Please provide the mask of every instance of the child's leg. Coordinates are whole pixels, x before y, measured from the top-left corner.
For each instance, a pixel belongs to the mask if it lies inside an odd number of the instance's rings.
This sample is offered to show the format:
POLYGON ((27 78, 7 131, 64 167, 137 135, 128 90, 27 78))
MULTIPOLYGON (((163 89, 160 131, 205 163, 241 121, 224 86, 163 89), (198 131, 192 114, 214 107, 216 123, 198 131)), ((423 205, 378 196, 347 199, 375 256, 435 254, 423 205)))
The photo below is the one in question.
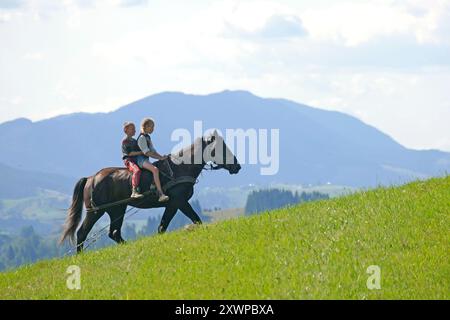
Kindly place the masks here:
POLYGON ((132 173, 132 187, 134 188, 138 188, 139 186, 141 173, 141 169, 133 162, 127 159, 124 162, 126 166, 132 173))
POLYGON ((143 167, 148 170, 152 172, 154 179, 156 188, 161 195, 164 194, 162 190, 160 181, 159 176, 159 169, 146 160, 143 164, 143 167))

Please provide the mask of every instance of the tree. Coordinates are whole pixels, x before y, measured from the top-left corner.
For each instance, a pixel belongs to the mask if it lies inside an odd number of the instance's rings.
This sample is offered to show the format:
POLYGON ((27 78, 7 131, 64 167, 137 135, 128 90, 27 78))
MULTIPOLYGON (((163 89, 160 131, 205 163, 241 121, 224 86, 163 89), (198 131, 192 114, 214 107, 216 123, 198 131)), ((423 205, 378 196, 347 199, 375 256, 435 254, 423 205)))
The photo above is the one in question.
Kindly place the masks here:
POLYGON ((135 229, 135 225, 133 224, 126 223, 124 224, 123 233, 123 237, 128 240, 132 240, 137 238, 137 234, 135 229))
POLYGON ((159 224, 160 217, 156 217, 150 216, 147 220, 147 222, 143 229, 139 232, 139 235, 144 236, 150 235, 156 233, 158 228, 159 224))
POLYGON ((12 260, 15 258, 15 252, 12 246, 10 244, 9 247, 8 247, 6 255, 7 259, 12 260))

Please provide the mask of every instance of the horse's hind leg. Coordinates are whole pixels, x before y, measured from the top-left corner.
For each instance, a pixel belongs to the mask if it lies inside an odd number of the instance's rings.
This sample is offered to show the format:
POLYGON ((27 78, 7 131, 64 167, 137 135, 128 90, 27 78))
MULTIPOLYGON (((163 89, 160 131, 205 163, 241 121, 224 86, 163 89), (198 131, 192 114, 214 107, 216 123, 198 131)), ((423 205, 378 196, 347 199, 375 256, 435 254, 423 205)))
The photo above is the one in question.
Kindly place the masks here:
POLYGON ((189 203, 189 202, 186 201, 186 202, 179 207, 179 208, 193 223, 198 224, 202 224, 202 222, 199 216, 198 215, 189 203))
POLYGON ((83 243, 86 239, 93 226, 104 213, 104 211, 98 211, 94 212, 88 212, 81 226, 77 232, 77 253, 81 252, 83 249, 83 243))
POLYGON ((109 237, 113 240, 118 243, 125 243, 125 241, 121 236, 121 229, 123 222, 127 206, 123 206, 119 206, 109 209, 108 212, 109 215, 111 220, 110 226, 109 237))

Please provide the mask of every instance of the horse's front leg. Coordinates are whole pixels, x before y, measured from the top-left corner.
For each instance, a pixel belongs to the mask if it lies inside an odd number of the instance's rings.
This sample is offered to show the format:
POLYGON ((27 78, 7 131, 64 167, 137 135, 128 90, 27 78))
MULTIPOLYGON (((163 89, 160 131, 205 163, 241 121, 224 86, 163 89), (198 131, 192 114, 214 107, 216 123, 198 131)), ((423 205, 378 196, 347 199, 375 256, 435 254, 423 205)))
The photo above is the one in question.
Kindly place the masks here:
POLYGON ((165 233, 171 221, 175 215, 178 209, 178 207, 175 202, 171 199, 166 206, 166 208, 161 219, 160 224, 158 228, 158 233, 160 234, 165 233))
POLYGON ((182 210, 193 222, 197 223, 201 223, 201 220, 192 208, 188 202, 193 193, 193 187, 185 184, 181 184, 170 189, 167 194, 171 199, 168 201, 158 229, 158 233, 164 233, 167 229, 171 221, 175 215, 178 209, 182 210))
POLYGON ((201 218, 198 215, 192 207, 188 201, 184 202, 179 208, 194 224, 202 224, 201 218))

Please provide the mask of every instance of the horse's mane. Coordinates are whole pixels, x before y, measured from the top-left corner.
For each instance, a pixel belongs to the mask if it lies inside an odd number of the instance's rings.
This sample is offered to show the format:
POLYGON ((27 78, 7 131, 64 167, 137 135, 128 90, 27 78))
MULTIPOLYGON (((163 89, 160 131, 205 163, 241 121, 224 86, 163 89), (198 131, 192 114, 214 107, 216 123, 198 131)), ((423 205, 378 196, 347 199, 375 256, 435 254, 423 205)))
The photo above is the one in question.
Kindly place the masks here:
POLYGON ((191 145, 185 147, 178 151, 172 152, 170 155, 171 159, 173 163, 177 164, 177 160, 180 161, 182 156, 182 155, 189 154, 193 155, 194 154, 194 150, 199 147, 201 148, 202 146, 204 137, 197 137, 191 145))

